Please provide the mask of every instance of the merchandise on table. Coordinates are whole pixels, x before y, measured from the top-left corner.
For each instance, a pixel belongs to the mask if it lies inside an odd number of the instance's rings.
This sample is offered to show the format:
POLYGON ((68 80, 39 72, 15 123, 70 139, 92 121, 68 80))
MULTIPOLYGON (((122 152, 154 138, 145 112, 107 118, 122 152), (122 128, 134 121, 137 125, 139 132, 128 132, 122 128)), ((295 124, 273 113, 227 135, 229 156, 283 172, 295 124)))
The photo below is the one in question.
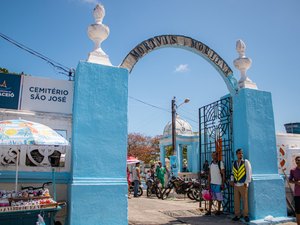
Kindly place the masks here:
POLYGON ((23 190, 18 192, 12 191, 0 190, 0 212, 7 212, 23 210, 35 210, 43 208, 56 208, 57 206, 57 202, 52 199, 47 188, 43 189, 31 190, 23 190))

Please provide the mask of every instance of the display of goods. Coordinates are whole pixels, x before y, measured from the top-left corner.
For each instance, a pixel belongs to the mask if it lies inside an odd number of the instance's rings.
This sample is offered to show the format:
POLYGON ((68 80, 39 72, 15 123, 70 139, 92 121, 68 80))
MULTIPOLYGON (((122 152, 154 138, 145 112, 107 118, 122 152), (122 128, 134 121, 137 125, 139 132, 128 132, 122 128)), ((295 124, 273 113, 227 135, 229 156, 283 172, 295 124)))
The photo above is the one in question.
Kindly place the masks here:
POLYGON ((42 190, 23 190, 19 192, 12 191, 0 190, 0 212, 9 212, 23 210, 37 210, 43 208, 53 208, 57 207, 57 202, 52 199, 47 188, 42 190))

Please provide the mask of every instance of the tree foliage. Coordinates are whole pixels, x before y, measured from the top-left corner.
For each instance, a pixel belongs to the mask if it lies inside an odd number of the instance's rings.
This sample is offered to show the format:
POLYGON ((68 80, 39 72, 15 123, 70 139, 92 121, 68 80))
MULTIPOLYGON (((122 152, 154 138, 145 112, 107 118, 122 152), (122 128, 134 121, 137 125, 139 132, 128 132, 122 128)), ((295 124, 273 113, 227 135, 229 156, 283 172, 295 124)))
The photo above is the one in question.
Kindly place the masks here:
POLYGON ((0 73, 8 74, 10 72, 5 68, 0 67, 0 73))
POLYGON ((0 67, 0 73, 7 74, 20 75, 22 75, 31 76, 23 73, 24 72, 20 73, 12 72, 7 69, 3 67, 0 67))
POLYGON ((159 145, 159 136, 152 137, 143 135, 139 133, 132 133, 128 134, 128 156, 133 156, 145 162, 145 163, 149 163, 155 161, 159 159, 159 151, 160 153, 159 145))

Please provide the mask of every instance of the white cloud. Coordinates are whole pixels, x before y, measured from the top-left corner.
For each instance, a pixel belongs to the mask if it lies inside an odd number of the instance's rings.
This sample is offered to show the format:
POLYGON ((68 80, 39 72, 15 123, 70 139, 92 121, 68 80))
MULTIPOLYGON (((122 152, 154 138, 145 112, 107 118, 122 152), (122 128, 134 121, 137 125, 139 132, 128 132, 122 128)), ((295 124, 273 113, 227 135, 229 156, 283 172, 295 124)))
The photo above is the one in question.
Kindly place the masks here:
POLYGON ((185 73, 185 72, 189 71, 188 64, 180 64, 180 65, 176 67, 175 72, 181 73, 185 73))
POLYGON ((81 2, 90 4, 94 4, 95 5, 99 3, 99 1, 97 0, 80 0, 81 2))

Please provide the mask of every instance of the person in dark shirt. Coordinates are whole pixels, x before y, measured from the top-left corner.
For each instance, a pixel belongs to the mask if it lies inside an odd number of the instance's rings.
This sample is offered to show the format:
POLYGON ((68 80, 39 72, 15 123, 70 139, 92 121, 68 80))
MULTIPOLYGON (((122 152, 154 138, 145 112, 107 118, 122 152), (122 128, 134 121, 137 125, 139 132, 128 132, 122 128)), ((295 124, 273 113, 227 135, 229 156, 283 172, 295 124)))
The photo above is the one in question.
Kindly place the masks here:
POLYGON ((208 174, 209 170, 209 165, 208 160, 205 160, 204 164, 203 165, 203 172, 206 174, 208 174))
POLYGON ((151 179, 153 179, 154 181, 155 175, 155 166, 156 165, 152 164, 150 170, 150 175, 151 179))
POLYGON ((290 170, 289 182, 295 185, 294 189, 294 193, 295 211, 296 215, 297 225, 300 225, 300 156, 297 156, 295 159, 296 165, 298 165, 294 168, 290 170))

